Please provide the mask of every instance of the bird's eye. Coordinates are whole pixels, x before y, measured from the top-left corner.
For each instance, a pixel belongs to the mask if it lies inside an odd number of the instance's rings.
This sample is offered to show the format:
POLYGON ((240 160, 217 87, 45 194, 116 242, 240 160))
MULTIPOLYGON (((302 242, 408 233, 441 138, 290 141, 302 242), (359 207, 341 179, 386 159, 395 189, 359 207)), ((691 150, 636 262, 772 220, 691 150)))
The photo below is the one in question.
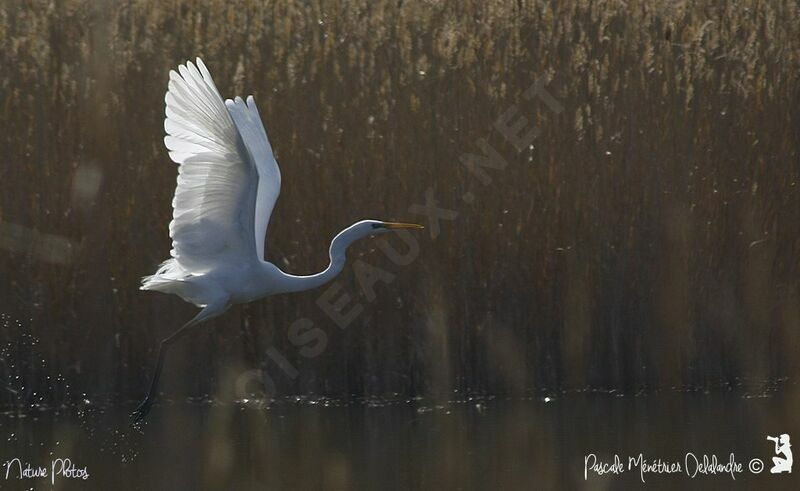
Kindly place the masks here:
POLYGON ((372 226, 373 230, 374 229, 382 228, 383 225, 379 223, 373 223, 372 226))

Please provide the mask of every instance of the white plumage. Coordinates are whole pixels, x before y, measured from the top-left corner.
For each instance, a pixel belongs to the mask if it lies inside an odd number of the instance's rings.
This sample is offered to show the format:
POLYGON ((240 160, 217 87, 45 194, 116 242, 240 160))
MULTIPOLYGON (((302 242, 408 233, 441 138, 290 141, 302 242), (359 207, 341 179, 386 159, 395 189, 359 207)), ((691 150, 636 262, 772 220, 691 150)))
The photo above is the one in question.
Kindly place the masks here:
POLYGON ((221 314, 233 304, 248 302, 276 293, 306 290, 319 286, 339 274, 344 266, 346 248, 357 239, 399 228, 422 228, 418 225, 364 219, 346 228, 333 239, 329 248, 330 264, 324 271, 313 275, 299 276, 286 273, 263 258, 267 226, 280 191, 281 174, 253 97, 224 101, 204 63, 198 57, 196 66, 190 61, 171 72, 166 96, 165 143, 171 159, 179 165, 177 184, 173 201, 173 218, 168 228, 172 242, 171 258, 162 263, 156 273, 143 279, 141 289, 174 294, 203 308, 194 318, 162 343, 157 366, 148 396, 135 412, 137 421, 146 415, 154 397, 166 348, 191 326, 221 314))
POLYGON ((168 91, 166 97, 165 142, 172 160, 180 165, 177 187, 173 201, 173 219, 169 226, 170 236, 173 240, 172 258, 163 263, 157 273, 144 279, 142 288, 177 294, 198 305, 207 305, 215 298, 202 298, 203 289, 183 284, 190 276, 208 273, 224 264, 240 266, 263 259, 265 234, 269 218, 280 191, 280 172, 252 95, 246 103, 240 98, 224 102, 202 60, 198 59, 197 66, 190 62, 179 67, 179 73, 171 71, 168 91))

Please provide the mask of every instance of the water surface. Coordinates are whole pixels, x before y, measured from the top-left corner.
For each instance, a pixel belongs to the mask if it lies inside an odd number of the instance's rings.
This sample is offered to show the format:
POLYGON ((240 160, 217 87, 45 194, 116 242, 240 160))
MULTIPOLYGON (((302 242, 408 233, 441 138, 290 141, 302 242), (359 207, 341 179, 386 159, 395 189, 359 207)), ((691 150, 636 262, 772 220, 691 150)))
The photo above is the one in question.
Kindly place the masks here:
MULTIPOLYGON (((469 398, 441 404, 420 400, 346 403, 324 399, 292 398, 270 402, 243 400, 233 403, 164 402, 154 409, 147 424, 139 430, 127 427, 128 407, 99 407, 91 405, 24 416, 8 414, 1 417, 4 439, 2 462, 17 457, 24 462, 49 467, 52 458, 68 457, 80 468, 86 467, 90 477, 85 482, 57 477, 55 489, 579 489, 625 489, 642 486, 638 469, 602 478, 591 472, 584 481, 584 460, 590 453, 609 463, 617 453, 627 466, 627 457, 642 454, 646 460, 685 461, 685 454, 717 456, 725 464, 731 453, 745 466, 742 473, 714 475, 646 474, 647 488, 748 489, 797 489, 798 480, 788 475, 771 475, 768 468, 755 477, 746 467, 753 457, 770 463, 774 448, 765 436, 783 433, 800 436, 797 414, 798 390, 790 387, 757 396, 736 391, 720 394, 669 392, 640 396, 599 393, 575 393, 519 400, 469 398)), ((45 479, 13 480, 14 471, 2 489, 51 489, 45 479)))

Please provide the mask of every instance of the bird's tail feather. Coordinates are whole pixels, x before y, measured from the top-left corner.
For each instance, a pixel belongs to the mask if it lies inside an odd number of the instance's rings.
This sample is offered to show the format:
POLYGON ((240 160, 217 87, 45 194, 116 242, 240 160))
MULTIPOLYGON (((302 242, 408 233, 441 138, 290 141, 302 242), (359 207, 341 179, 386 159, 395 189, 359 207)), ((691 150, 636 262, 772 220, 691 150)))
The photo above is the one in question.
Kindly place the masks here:
POLYGON ((223 303, 227 303, 227 296, 222 298, 212 284, 194 281, 199 278, 188 272, 173 258, 162 263, 156 273, 150 276, 146 276, 142 280, 141 290, 148 290, 177 295, 186 301, 201 307, 205 307, 213 302, 223 298, 223 303))
POLYGON ((168 293, 174 293, 176 284, 185 280, 188 274, 174 258, 165 261, 160 265, 158 270, 152 275, 143 277, 142 280, 141 290, 147 290, 158 291, 168 293))

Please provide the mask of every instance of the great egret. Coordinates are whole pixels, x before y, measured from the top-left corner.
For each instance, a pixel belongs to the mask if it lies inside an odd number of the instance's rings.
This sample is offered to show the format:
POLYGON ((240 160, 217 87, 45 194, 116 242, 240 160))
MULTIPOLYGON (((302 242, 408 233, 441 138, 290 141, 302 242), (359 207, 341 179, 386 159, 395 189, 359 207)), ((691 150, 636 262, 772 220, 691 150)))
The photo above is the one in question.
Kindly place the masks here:
POLYGON ((187 333, 192 326, 220 315, 234 304, 250 302, 274 294, 309 290, 328 282, 343 270, 346 248, 358 239, 400 228, 423 228, 415 224, 362 220, 346 228, 333 238, 329 248, 330 264, 323 272, 306 276, 288 274, 264 259, 265 234, 270 216, 280 191, 281 178, 279 169, 253 97, 223 101, 205 64, 198 57, 196 66, 190 61, 171 72, 166 95, 165 142, 170 158, 179 165, 177 185, 172 203, 174 216, 168 228, 172 241, 171 258, 162 263, 155 274, 143 278, 141 289, 174 294, 202 308, 198 314, 174 333, 161 341, 157 362, 148 394, 132 415, 137 423, 148 414, 154 400, 167 349, 178 339, 187 333))

